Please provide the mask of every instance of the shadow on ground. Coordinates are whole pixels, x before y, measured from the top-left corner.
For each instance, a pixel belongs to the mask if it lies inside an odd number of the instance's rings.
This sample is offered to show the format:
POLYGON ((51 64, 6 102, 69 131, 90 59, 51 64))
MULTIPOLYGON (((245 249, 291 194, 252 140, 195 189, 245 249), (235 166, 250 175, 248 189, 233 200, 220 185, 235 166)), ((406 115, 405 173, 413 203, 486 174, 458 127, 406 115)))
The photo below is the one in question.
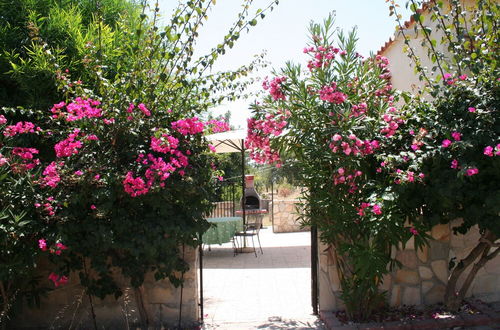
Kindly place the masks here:
POLYGON ((240 330, 249 329, 282 329, 303 330, 316 329, 325 330, 324 324, 318 319, 315 320, 311 319, 310 321, 302 321, 291 319, 283 319, 280 317, 269 317, 267 322, 256 322, 234 323, 208 324, 204 325, 203 329, 236 329, 240 330))

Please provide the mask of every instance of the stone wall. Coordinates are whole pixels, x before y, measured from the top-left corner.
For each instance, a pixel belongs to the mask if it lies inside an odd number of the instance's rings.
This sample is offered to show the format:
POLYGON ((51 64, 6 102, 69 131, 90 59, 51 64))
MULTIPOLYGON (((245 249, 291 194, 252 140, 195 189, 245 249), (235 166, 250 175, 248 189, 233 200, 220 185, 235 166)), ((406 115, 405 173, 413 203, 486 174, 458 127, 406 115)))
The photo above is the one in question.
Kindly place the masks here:
MULTIPOLYGON (((449 225, 436 225, 429 234, 434 238, 430 242, 430 246, 415 250, 414 241, 410 240, 404 250, 393 249, 394 256, 402 263, 402 267, 386 277, 381 288, 386 291, 390 306, 411 305, 427 305, 442 302, 449 273, 448 268, 449 259, 456 257, 458 261, 470 252, 477 243, 480 236, 477 227, 472 229, 465 235, 454 235, 450 229, 459 223, 457 221, 449 225)), ((343 308, 342 302, 338 298, 340 291, 340 284, 334 261, 333 251, 321 243, 319 249, 319 262, 320 310, 337 310, 343 308)), ((500 257, 497 257, 479 271, 466 297, 474 296, 488 302, 500 300, 500 257)))
MULTIPOLYGON (((119 329, 136 328, 141 325, 141 320, 148 319, 150 328, 172 327, 177 326, 179 320, 181 288, 176 288, 167 280, 155 281, 152 274, 147 274, 144 284, 139 290, 131 288, 127 280, 121 276, 117 275, 115 277, 124 294, 117 300, 113 297, 108 297, 103 300, 93 296, 93 304, 99 329, 119 329)), ((77 273, 70 274, 69 283, 49 292, 46 297, 42 297, 40 308, 29 308, 25 305, 23 309, 11 323, 11 328, 15 329, 38 328, 54 328, 58 329, 77 328, 89 329, 93 328, 89 299, 79 281, 77 273)), ((185 249, 185 260, 190 264, 190 270, 184 274, 184 281, 181 325, 185 327, 190 327, 197 323, 199 314, 198 310, 197 267, 197 250, 190 248, 185 249)), ((41 275, 46 279, 50 271, 44 271, 41 275)), ((42 269, 49 269, 48 265, 42 265, 42 269)), ((52 284, 47 281, 47 287, 52 284)))
POLYGON ((306 231, 310 230, 309 227, 302 227, 298 219, 299 215, 297 211, 298 200, 274 200, 274 208, 272 202, 269 203, 269 211, 273 210, 273 233, 295 232, 306 231))

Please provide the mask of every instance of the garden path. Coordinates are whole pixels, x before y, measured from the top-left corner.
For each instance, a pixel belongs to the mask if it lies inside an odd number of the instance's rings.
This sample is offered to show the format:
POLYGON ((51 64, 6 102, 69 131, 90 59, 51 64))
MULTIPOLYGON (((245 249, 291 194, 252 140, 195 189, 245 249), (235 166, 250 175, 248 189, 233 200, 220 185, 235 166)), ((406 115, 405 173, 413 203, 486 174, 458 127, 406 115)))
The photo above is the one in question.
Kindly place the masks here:
POLYGON ((234 258, 231 243, 220 245, 212 245, 210 252, 206 247, 204 258, 204 295, 205 329, 323 329, 321 322, 312 314, 311 299, 310 259, 310 232, 273 234, 271 228, 266 228, 259 232, 264 254, 258 253, 258 258, 252 253, 237 254, 234 258))

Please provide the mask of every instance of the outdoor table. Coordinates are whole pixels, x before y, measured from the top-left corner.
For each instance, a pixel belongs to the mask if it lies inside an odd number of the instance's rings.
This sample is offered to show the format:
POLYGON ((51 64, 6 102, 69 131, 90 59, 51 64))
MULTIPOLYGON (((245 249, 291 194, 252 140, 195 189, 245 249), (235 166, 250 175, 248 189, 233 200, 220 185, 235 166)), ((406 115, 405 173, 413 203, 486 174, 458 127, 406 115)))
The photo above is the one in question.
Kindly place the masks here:
POLYGON ((208 229, 208 231, 203 234, 202 239, 203 244, 220 244, 230 242, 236 232, 243 230, 243 219, 240 217, 222 217, 218 218, 208 218, 207 221, 217 225, 208 229))

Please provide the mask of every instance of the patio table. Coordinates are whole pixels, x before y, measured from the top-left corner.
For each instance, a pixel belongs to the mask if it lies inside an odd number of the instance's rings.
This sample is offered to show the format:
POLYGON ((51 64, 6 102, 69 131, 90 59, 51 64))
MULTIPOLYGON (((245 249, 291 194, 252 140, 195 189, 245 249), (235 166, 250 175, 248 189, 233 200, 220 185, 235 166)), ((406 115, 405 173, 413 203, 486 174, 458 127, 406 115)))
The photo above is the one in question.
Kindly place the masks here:
POLYGON ((207 221, 216 225, 208 229, 208 231, 203 234, 202 239, 203 244, 220 244, 230 242, 236 232, 243 230, 243 219, 240 217, 222 217, 218 218, 208 218, 207 221))

